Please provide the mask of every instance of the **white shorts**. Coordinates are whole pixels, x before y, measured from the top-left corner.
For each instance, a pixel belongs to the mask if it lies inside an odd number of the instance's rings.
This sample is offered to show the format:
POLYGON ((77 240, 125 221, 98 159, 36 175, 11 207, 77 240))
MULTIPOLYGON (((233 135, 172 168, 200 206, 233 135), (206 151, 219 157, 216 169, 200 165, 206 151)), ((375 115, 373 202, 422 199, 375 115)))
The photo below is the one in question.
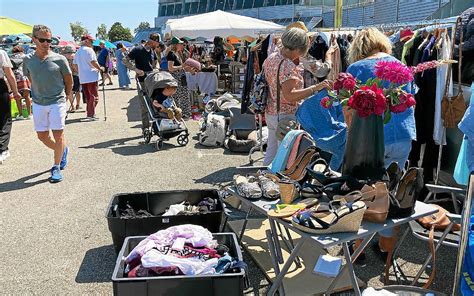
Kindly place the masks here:
POLYGON ((67 111, 67 107, 65 102, 61 103, 44 106, 33 103, 32 108, 35 131, 39 132, 43 132, 51 130, 63 130, 65 126, 65 119, 67 111))

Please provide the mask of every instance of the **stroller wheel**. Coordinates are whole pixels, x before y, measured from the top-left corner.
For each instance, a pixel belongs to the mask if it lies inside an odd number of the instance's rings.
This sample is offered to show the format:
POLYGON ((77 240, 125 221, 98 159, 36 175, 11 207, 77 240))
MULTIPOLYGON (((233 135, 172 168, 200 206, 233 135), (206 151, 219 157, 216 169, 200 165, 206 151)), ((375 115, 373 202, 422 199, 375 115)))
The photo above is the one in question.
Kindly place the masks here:
POLYGON ((156 150, 158 151, 162 149, 163 147, 163 142, 162 140, 158 140, 156 143, 156 150))
POLYGON ((146 144, 150 143, 152 136, 152 135, 149 129, 144 129, 143 132, 143 137, 146 144))
POLYGON ((186 146, 188 144, 189 140, 188 135, 179 135, 177 138, 177 143, 181 146, 186 146))

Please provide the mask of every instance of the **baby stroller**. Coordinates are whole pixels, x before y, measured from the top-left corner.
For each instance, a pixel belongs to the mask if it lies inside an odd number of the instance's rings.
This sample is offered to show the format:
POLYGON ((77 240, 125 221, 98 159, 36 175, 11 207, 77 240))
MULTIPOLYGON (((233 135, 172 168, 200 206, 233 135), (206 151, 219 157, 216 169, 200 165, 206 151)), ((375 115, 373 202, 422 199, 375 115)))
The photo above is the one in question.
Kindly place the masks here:
POLYGON ((152 103, 152 99, 154 91, 161 88, 164 88, 169 80, 174 78, 167 72, 154 71, 148 74, 144 82, 144 89, 141 89, 140 83, 137 83, 138 91, 142 93, 149 115, 152 121, 151 128, 143 130, 143 136, 145 143, 149 144, 154 134, 159 138, 156 142, 156 149, 161 150, 163 146, 163 142, 175 137, 177 137, 177 142, 179 146, 186 146, 189 141, 189 134, 188 129, 183 119, 177 120, 171 120, 161 114, 155 111, 152 103))

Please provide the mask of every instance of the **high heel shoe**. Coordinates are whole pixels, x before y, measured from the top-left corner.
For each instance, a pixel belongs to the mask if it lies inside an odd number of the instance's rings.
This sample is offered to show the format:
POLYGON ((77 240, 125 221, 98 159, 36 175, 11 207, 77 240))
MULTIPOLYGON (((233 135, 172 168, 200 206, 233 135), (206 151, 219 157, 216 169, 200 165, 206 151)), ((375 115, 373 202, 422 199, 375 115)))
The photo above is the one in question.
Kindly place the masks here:
POLYGON ((312 215, 310 211, 301 211, 294 215, 292 219, 292 225, 297 228, 308 233, 320 234, 346 232, 356 232, 359 230, 366 207, 364 203, 360 201, 345 204, 334 210, 334 204, 338 202, 333 201, 330 204, 331 209, 328 215, 321 218, 317 218, 312 215))
POLYGON ((416 201, 418 196, 420 192, 423 187, 423 169, 413 167, 408 169, 401 179, 400 183, 396 191, 395 195, 391 194, 390 195, 391 200, 388 217, 392 218, 404 218, 409 216, 413 214, 416 201))

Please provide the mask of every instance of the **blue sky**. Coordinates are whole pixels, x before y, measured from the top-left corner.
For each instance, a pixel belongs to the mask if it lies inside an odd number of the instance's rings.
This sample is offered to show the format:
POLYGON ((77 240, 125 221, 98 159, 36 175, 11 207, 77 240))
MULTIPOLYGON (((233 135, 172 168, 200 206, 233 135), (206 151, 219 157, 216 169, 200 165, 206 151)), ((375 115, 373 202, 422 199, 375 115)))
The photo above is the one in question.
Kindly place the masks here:
POLYGON ((114 22, 120 22, 126 27, 130 28, 132 33, 134 29, 143 21, 148 21, 153 28, 154 24, 154 19, 157 15, 158 7, 158 0, 49 0, 0 0, 0 15, 16 19, 32 25, 37 24, 43 24, 49 26, 52 30, 54 36, 59 36, 64 40, 72 40, 70 33, 69 23, 79 21, 88 29, 90 34, 94 36, 97 32, 97 27, 102 23, 106 24, 108 31, 114 22))

